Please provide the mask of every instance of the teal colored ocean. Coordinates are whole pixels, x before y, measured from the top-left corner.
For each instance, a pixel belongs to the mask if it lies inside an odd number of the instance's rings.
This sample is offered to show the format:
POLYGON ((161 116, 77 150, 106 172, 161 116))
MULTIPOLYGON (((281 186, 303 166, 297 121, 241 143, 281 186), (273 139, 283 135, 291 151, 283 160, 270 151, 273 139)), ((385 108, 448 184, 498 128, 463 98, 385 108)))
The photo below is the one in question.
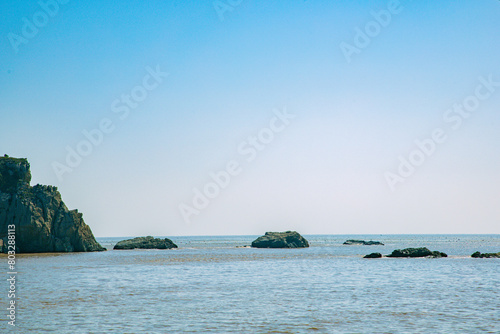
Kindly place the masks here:
MULTIPOLYGON (((311 247, 303 249, 255 249, 246 247, 258 236, 226 236, 168 237, 180 247, 170 250, 144 250, 112 251, 113 244, 127 238, 96 238, 109 251, 94 253, 35 254, 17 255, 17 286, 18 308, 15 330, 7 325, 6 296, 8 288, 6 280, 0 285, 4 314, 0 332, 33 333, 341 333, 500 333, 500 259, 470 259, 472 252, 500 252, 500 235, 304 235, 311 247), (394 250, 408 247, 425 247, 447 253, 447 258, 398 258, 362 259, 364 255, 374 252, 389 254, 394 250), (348 239, 378 240, 385 246, 349 246, 341 244, 348 239)), ((7 258, 2 255, 1 260, 7 276, 7 258)))

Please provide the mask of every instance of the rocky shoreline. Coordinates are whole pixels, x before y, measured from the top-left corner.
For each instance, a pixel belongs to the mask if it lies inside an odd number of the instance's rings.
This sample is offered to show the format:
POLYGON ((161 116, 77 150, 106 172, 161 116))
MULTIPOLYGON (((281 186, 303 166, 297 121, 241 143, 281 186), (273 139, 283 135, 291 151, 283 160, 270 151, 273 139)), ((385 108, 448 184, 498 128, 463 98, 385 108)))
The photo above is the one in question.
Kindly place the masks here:
POLYGON ((62 199, 61 195, 56 187, 44 185, 30 186, 31 176, 30 165, 26 159, 21 159, 5 156, 0 158, 0 251, 6 254, 8 237, 7 232, 9 227, 15 227, 15 253, 75 252, 84 252, 103 251, 107 250, 97 242, 90 228, 83 220, 83 215, 76 210, 68 210, 62 199))

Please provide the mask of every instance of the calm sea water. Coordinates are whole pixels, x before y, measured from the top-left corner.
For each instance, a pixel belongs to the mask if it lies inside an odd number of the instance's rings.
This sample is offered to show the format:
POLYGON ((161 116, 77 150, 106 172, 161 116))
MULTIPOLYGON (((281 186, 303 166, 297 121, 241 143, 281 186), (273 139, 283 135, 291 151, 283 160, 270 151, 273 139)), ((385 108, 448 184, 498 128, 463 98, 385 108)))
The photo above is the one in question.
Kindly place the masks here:
MULTIPOLYGON (((18 310, 15 331, 2 320, 0 332, 35 333, 374 333, 500 333, 500 259, 473 259, 469 257, 474 251, 500 252, 500 235, 316 235, 306 237, 312 246, 307 249, 256 249, 235 247, 249 245, 256 236, 192 237, 170 237, 181 248, 174 250, 141 250, 92 253, 17 255, 18 310), (422 246, 448 253, 449 258, 435 259, 362 259, 363 255, 373 252, 388 254, 394 249, 422 246), (342 246, 343 241, 353 238, 384 241, 385 246, 342 246)), ((6 320, 7 282, 0 284, 1 306, 6 320)), ((109 248, 124 238, 97 238, 100 243, 109 248)), ((3 254, 0 260, 6 277, 7 260, 3 254)))

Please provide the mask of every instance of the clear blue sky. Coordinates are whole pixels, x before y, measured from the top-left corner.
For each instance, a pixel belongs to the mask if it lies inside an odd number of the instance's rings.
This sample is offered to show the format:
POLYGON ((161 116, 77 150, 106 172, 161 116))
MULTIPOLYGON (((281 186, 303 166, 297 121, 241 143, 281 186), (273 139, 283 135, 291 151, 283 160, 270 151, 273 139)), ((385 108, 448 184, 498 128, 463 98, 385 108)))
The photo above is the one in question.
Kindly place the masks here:
POLYGON ((68 1, 64 3, 8 0, 0 2, 0 153, 30 159, 34 183, 57 185, 70 209, 79 208, 96 236, 261 234, 266 231, 295 229, 302 233, 500 233, 500 87, 486 81, 500 82, 500 1, 401 1, 397 7, 392 1, 247 1, 68 1), (209 173, 224 170, 231 161, 237 162, 239 174, 230 176, 230 183, 197 209, 193 203, 196 191, 213 181, 209 173), (104 134, 73 169, 66 162, 69 149, 88 149, 83 132, 99 128, 101 121, 114 130, 104 134), (441 129, 445 139, 420 161, 416 141, 431 138, 434 129, 441 129), (295 116, 279 124, 280 132, 268 133, 277 109, 295 116), (419 165, 406 175, 400 176, 400 156, 407 160, 412 156, 419 165), (248 138, 261 134, 269 143, 253 147, 248 138), (447 111, 455 105, 466 103, 471 112, 447 111), (194 212, 185 220, 179 206, 194 212), (127 103, 123 98, 134 93, 138 99, 127 103), (70 168, 56 175, 54 165, 70 168), (345 44, 357 49, 346 57, 345 44), (149 72, 167 72, 155 80, 149 72), (362 43, 368 28, 369 43, 362 43), (381 15, 377 24, 374 13, 381 15))

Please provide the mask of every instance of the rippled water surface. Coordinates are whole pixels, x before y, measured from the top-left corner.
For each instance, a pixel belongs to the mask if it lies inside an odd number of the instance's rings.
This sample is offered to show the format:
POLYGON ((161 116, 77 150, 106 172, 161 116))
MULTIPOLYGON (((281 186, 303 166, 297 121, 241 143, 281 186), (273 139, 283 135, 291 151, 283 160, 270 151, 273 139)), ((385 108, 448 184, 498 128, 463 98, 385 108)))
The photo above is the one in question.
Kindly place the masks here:
MULTIPOLYGON (((500 333, 500 259, 473 259, 469 257, 474 251, 500 252, 500 236, 496 235, 409 235, 331 236, 306 236, 312 247, 305 249, 256 249, 235 247, 250 244, 256 236, 214 237, 170 237, 180 248, 175 250, 151 250, 111 251, 96 253, 18 255, 18 313, 16 333, 324 333, 500 333), (389 254, 393 249, 423 246, 448 253, 449 257, 440 259, 362 259, 363 255, 373 252, 389 254), (385 246, 343 246, 342 241, 353 238, 384 241, 385 246)), ((111 249, 120 238, 98 238, 99 243, 111 249)), ((2 309, 6 310, 7 282, 0 284, 2 309)), ((0 332, 13 331, 4 319, 0 332)), ((3 271, 7 272, 6 258, 2 255, 3 271)))

